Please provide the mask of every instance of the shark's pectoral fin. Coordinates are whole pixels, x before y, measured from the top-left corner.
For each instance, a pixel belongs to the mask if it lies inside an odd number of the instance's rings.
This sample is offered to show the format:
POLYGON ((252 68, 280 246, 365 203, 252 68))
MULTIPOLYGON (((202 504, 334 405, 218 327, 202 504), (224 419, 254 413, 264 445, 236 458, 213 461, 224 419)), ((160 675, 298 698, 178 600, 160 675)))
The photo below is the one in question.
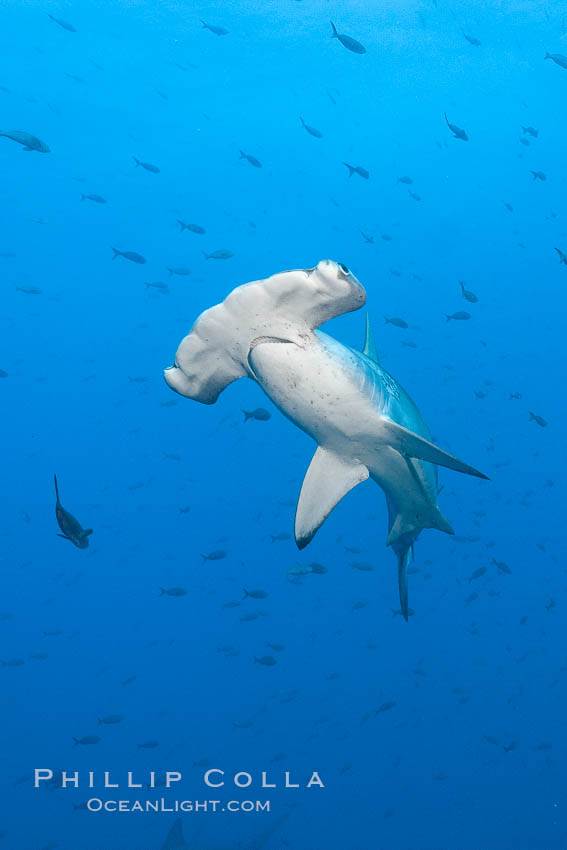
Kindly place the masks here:
POLYGON ((459 472, 488 480, 488 477, 479 471, 411 431, 383 417, 381 424, 386 434, 387 442, 404 456, 414 458, 452 469, 459 472))
POLYGON ((351 460, 345 460, 332 451, 319 446, 313 457, 304 479, 300 494, 295 517, 295 537, 298 548, 302 549, 308 544, 331 511, 346 494, 357 485, 369 477, 369 472, 366 466, 351 460))

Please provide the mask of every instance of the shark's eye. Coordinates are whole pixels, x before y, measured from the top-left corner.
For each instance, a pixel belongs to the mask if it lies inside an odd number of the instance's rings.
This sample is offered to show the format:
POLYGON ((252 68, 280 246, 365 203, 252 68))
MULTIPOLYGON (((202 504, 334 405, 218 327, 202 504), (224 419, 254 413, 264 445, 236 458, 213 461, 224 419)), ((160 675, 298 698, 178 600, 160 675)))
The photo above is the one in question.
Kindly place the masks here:
POLYGON ((338 266, 341 272, 345 275, 349 275, 350 271, 347 266, 341 263, 338 263, 338 266))

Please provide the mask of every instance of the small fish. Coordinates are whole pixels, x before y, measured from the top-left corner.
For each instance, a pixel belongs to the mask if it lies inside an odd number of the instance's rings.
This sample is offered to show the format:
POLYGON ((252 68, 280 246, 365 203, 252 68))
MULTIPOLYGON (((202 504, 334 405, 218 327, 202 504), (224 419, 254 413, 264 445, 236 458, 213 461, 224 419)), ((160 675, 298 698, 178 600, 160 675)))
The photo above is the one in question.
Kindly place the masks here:
POLYGON ((352 177, 355 173, 364 179, 369 179, 369 172, 364 168, 360 166, 353 166, 347 163, 348 162, 343 162, 349 171, 349 177, 352 177))
POLYGON ((166 595, 172 597, 181 597, 185 596, 187 592, 184 588, 178 587, 172 587, 168 588, 160 587, 160 596, 166 595))
POLYGON ((312 571, 309 565, 296 564, 295 566, 291 568, 287 571, 287 575, 295 576, 299 577, 300 576, 310 575, 312 571))
POLYGON ((406 176, 399 177, 397 178, 397 182, 401 184, 407 185, 411 185, 413 184, 413 180, 410 176, 404 175, 406 176))
POLYGON ((50 152, 50 148, 41 140, 25 131, 19 130, 4 131, 0 130, 0 137, 5 137, 21 145, 25 151, 35 151, 43 153, 50 152))
POLYGON ((65 510, 61 504, 59 496, 58 484, 56 476, 54 474, 54 480, 56 495, 56 519, 59 527, 62 533, 57 535, 71 542, 79 549, 85 549, 88 547, 89 537, 92 533, 94 529, 83 529, 79 522, 66 510, 65 510))
POLYGON ((210 31, 214 34, 218 36, 222 36, 228 34, 229 34, 229 30, 219 26, 208 24, 204 20, 200 19, 202 27, 210 31))
POLYGON ((567 265, 567 255, 559 249, 555 247, 555 249, 559 256, 560 264, 564 264, 567 265))
POLYGON ((513 207, 510 203, 506 202, 503 202, 505 207, 508 211, 512 213, 513 211, 513 207))
POLYGON ((469 583, 481 577, 486 574, 488 568, 484 567, 479 567, 481 568, 478 568, 474 571, 473 572, 468 579, 469 583))
POLYGON ((215 550, 207 554, 200 554, 203 559, 203 564, 207 561, 215 561, 223 559, 227 556, 227 552, 221 549, 219 550, 215 550))
POLYGON ((518 392, 514 392, 509 394, 508 398, 510 399, 508 400, 519 400, 522 398, 522 394, 518 392))
POLYGON ((409 325, 406 321, 398 317, 385 317, 385 324, 390 324, 396 327, 403 329, 408 329, 409 325))
POLYGON ((323 138, 323 134, 317 129, 305 123, 304 119, 300 115, 300 120, 303 127, 307 133, 316 138, 319 139, 323 138))
POLYGON ((186 223, 178 219, 177 222, 180 226, 181 233, 182 231, 187 230, 198 235, 202 235, 206 233, 206 230, 201 226, 197 224, 190 223, 186 223))
POLYGON ((255 157, 251 155, 245 153, 244 151, 240 150, 240 159, 246 159, 253 167, 258 168, 262 168, 262 163, 255 157))
POLYGON ((522 126, 522 130, 524 134, 527 134, 533 137, 533 138, 537 138, 539 134, 537 129, 534 128, 530 126, 526 127, 522 126))
POLYGON ((147 749, 153 749, 158 747, 159 746, 159 742, 155 740, 150 740, 137 744, 138 748, 147 749))
POLYGON ((492 563, 497 567, 499 571, 505 574, 512 574, 512 570, 511 569, 505 562, 501 562, 494 559, 492 559, 492 563))
POLYGON ((243 599, 249 598, 258 599, 265 599, 270 595, 266 591, 259 589, 249 591, 245 588, 243 588, 244 594, 243 599))
POLYGON ((144 264, 147 262, 145 258, 137 252, 127 251, 121 251, 115 248, 111 248, 114 253, 112 259, 114 260, 118 257, 122 257, 134 263, 139 264, 144 264))
POLYGON ((169 293, 169 288, 167 284, 159 281, 154 282, 145 282, 145 286, 149 288, 154 288, 164 292, 165 293, 169 293))
POLYGON ((468 35, 463 29, 462 33, 465 38, 472 46, 479 47, 481 46, 481 43, 479 39, 473 36, 468 35))
POLYGON ((93 745, 99 743, 101 739, 98 735, 88 735, 81 738, 72 737, 76 745, 93 745))
POLYGON ((76 28, 71 24, 61 19, 54 16, 47 12, 48 17, 62 28, 69 32, 73 33, 77 32, 76 28))
POLYGON ((81 194, 81 201, 88 200, 92 201, 98 204, 106 204, 107 202, 105 198, 97 194, 81 194))
POLYGON ((361 234, 366 244, 374 244, 374 237, 361 231, 360 232, 361 234))
POLYGON ((283 541, 291 539, 291 535, 287 532, 283 532, 276 535, 270 535, 271 539, 272 544, 273 543, 277 541, 283 541))
POLYGON ((250 419, 261 421, 268 421, 271 417, 271 413, 263 408, 257 408, 251 411, 247 411, 243 409, 242 412, 244 415, 244 422, 246 422, 250 419))
POLYGON ((331 20, 332 34, 331 38, 336 38, 345 48, 354 53, 361 55, 366 53, 366 48, 359 42, 353 38, 347 35, 338 33, 335 25, 331 20))
POLYGON ((477 303, 479 299, 478 298, 475 293, 470 290, 466 289, 463 281, 459 280, 459 283, 461 287, 462 294, 465 299, 471 303, 477 303))
POLYGON ((181 276, 187 276, 191 274, 191 270, 185 267, 167 267, 170 276, 176 275, 181 276))
POLYGON ((43 291, 37 287, 25 287, 17 286, 15 291, 19 291, 25 294, 36 295, 41 295, 43 291))
POLYGON ((421 196, 418 194, 412 191, 409 191, 409 196, 414 200, 419 202, 420 200, 421 202, 421 196))
POLYGON ((264 656, 258 657, 254 656, 254 662, 261 664, 265 666, 273 666, 277 663, 277 659, 272 656, 264 656))
POLYGON ((534 421, 541 427, 546 427, 548 423, 547 422, 544 418, 538 415, 537 415, 530 411, 529 414, 529 421, 534 421))
POLYGON ((544 59, 550 59, 556 64, 562 68, 567 70, 567 56, 560 54, 551 54, 546 52, 544 59))
POLYGON ((461 128, 449 122, 446 113, 444 113, 445 120, 449 128, 453 134, 454 138, 465 141, 469 140, 467 133, 461 128))
POLYGON ((355 562, 350 565, 354 569, 365 572, 369 572, 375 570, 371 564, 364 562, 355 562))
POLYGON ((391 700, 383 703, 374 711, 377 714, 383 713, 390 710, 396 706, 396 701, 391 700))
POLYGON ((281 652, 285 650, 285 645, 277 643, 267 642, 266 641, 266 646, 270 648, 274 651, 281 652))
POLYGON ((138 160, 134 155, 133 158, 136 164, 136 167, 140 166, 144 169, 151 173, 157 174, 160 173, 160 168, 150 163, 138 160))
POLYGON ((530 170, 531 175, 532 173, 533 179, 534 181, 539 180, 542 182, 546 181, 547 177, 545 173, 541 171, 538 171, 530 170))
POLYGON ((472 318, 471 314, 467 312, 463 311, 458 311, 450 315, 448 314, 444 314, 446 317, 446 321, 449 322, 451 320, 468 320, 472 318))
POLYGON ((100 725, 114 725, 118 724, 123 720, 123 716, 119 714, 109 714, 97 719, 100 725))
POLYGON ((233 257, 234 256, 233 252, 227 249, 219 249, 209 253, 203 252, 206 260, 213 259, 225 260, 233 257))
POLYGON ((240 622, 251 622, 259 618, 259 614, 255 612, 252 612, 240 618, 240 622))

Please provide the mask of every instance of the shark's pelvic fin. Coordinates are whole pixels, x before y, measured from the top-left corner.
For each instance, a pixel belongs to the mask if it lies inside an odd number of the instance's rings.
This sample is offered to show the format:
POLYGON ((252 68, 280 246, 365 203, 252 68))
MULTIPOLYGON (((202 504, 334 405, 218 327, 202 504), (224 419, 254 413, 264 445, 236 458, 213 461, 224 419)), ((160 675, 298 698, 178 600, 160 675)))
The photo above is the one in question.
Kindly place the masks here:
POLYGON ((335 453, 319 445, 313 457, 303 482, 297 506, 295 521, 295 537, 298 548, 303 549, 311 540, 326 518, 341 499, 357 485, 369 477, 369 471, 364 464, 344 460, 335 453))
POLYGON ((370 359, 379 364, 379 360, 369 314, 367 312, 366 316, 365 337, 362 353, 370 359))
POLYGON ((432 463, 441 466, 466 474, 488 480, 487 476, 449 453, 441 449, 432 443, 400 425, 388 419, 382 418, 381 423, 386 433, 388 443, 402 455, 432 463))
POLYGON ((405 535, 411 535, 415 538, 422 528, 434 528, 449 534, 454 534, 454 530, 449 522, 443 515, 437 506, 431 505, 428 511, 427 516, 414 518, 410 515, 399 513, 396 516, 391 526, 387 540, 386 545, 390 546, 398 541, 405 535))

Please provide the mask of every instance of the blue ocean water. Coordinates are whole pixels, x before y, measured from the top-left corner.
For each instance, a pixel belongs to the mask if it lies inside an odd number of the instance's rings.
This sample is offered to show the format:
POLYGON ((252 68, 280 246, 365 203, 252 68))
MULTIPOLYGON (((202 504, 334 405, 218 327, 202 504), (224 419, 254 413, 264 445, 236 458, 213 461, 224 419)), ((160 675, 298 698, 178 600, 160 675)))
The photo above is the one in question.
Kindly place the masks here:
MULTIPOLYGON (((12 850, 259 850, 529 850, 567 847, 564 758, 566 685, 564 525, 564 329, 567 235, 564 217, 567 24, 562 5, 515 0, 487 3, 293 0, 190 2, 7 3, 1 8, 0 151, 0 397, 2 405, 0 847, 12 850), (491 476, 486 482, 440 469, 440 506, 456 536, 425 530, 417 542, 409 583, 410 621, 400 617, 395 557, 386 547, 387 517, 383 492, 371 481, 356 488, 338 505, 308 548, 299 553, 292 538, 295 503, 315 445, 276 409, 252 380, 236 381, 209 407, 173 394, 161 375, 198 315, 240 284, 291 268, 310 268, 326 256, 346 263, 365 287, 381 362, 413 396, 439 445, 491 476), (87 800, 161 800, 221 801, 223 811, 97 812, 86 809, 87 800), (84 550, 57 536, 53 474, 57 473, 63 506, 93 532, 84 550), (229 801, 270 801, 270 811, 228 812, 229 801), (224 788, 208 788, 202 778, 209 768, 226 772, 224 788), (42 141, 50 151, 26 150, 16 128, 42 141), (80 788, 60 788, 60 771, 80 774, 80 788), (163 771, 180 771, 183 781, 164 789, 163 771), (242 415, 261 406, 272 415, 266 422, 242 415), (248 771, 251 787, 235 788, 232 776, 248 771), (332 35, 330 21, 367 51, 332 35), (35 768, 54 773, 34 789, 35 768), (113 255, 113 249, 143 256, 145 263, 113 255), (315 770, 326 787, 305 787, 315 770), (106 770, 119 789, 102 787, 106 770), (456 138, 444 116, 468 137, 456 138), (128 771, 143 789, 127 788, 128 771)), ((360 310, 332 321, 323 329, 351 347, 362 348, 365 316, 360 310)))

